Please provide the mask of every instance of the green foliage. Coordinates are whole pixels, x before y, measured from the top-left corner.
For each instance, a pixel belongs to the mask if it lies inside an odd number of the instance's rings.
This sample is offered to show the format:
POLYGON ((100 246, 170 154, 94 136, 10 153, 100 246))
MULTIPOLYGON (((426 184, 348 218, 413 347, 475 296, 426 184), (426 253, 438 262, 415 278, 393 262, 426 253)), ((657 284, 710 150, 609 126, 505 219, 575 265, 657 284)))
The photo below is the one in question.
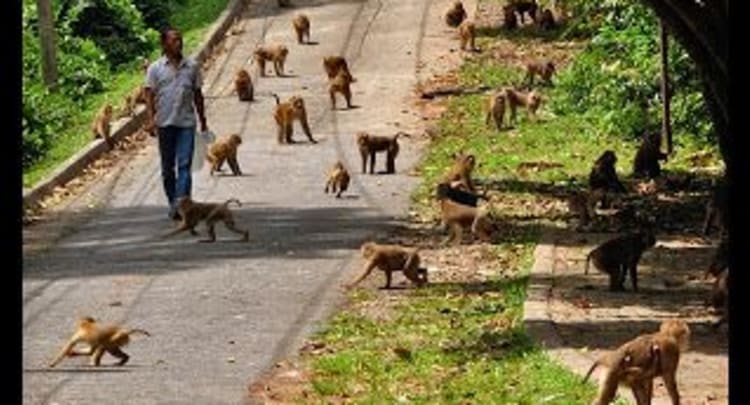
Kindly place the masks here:
MULTIPOLYGON (((580 113, 591 119, 599 131, 632 139, 646 132, 659 131, 662 121, 660 38, 658 18, 646 7, 637 3, 618 1, 610 1, 600 4, 594 20, 598 22, 598 27, 592 27, 591 22, 585 22, 586 27, 583 31, 595 29, 595 33, 585 51, 575 58, 574 62, 559 75, 551 107, 555 113, 580 113)), ((699 76, 686 51, 670 36, 668 58, 670 79, 673 90, 672 97, 672 124, 674 133, 679 136, 690 136, 705 142, 712 141, 713 134, 709 114, 703 103, 699 76)))
POLYGON ((141 13, 130 0, 82 0, 72 7, 66 20, 60 22, 64 31, 70 30, 71 34, 78 37, 91 39, 97 45, 104 50, 111 65, 116 67, 129 62, 138 57, 149 53, 156 45, 158 36, 157 32, 145 26, 141 13))

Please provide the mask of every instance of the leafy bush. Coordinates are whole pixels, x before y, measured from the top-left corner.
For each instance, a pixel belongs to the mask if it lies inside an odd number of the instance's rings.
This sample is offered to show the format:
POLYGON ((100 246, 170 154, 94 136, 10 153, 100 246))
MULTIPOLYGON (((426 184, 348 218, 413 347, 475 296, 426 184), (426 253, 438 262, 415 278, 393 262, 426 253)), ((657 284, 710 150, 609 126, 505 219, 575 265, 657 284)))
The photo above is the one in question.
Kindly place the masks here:
POLYGON ((80 2, 71 8, 67 20, 61 22, 64 30, 69 29, 71 34, 78 37, 91 39, 101 49, 107 54, 107 58, 112 66, 116 67, 130 62, 135 58, 149 53, 157 42, 158 36, 157 32, 146 27, 141 14, 130 0, 87 0, 80 2))
MULTIPOLYGON (((558 78, 551 108, 558 113, 573 113, 584 114, 602 132, 632 139, 646 132, 659 131, 662 117, 660 39, 659 23, 657 17, 646 7, 637 3, 625 3, 619 0, 604 1, 599 16, 600 24, 587 47, 558 78)), ((668 60, 672 90, 672 124, 674 132, 708 141, 713 136, 710 118, 703 102, 699 75, 685 50, 670 36, 668 60)), ((594 28, 587 22, 586 29, 594 28)))
POLYGON ((152 28, 158 31, 163 27, 168 25, 169 19, 173 5, 174 0, 169 1, 165 0, 133 0, 134 6, 139 10, 143 17, 143 21, 147 27, 152 28))

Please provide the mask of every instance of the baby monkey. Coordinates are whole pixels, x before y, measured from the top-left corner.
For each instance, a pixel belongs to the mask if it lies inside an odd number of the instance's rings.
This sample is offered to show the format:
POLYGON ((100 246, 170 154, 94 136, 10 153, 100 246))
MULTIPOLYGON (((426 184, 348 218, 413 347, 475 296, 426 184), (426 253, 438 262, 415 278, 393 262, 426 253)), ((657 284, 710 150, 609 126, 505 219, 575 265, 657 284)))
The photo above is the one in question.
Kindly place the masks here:
POLYGON ((215 242, 216 238, 215 231, 215 224, 220 221, 231 231, 236 233, 242 235, 242 241, 249 241, 249 231, 238 229, 235 225, 234 219, 231 211, 229 210, 228 206, 232 201, 241 207, 241 203, 236 199, 230 199, 223 203, 202 203, 193 201, 190 197, 181 197, 177 203, 177 209, 182 219, 181 224, 173 231, 163 236, 165 238, 170 237, 185 231, 189 231, 194 236, 198 235, 194 228, 202 221, 206 222, 209 238, 201 241, 210 243, 215 242))
POLYGON ((341 162, 337 161, 329 173, 324 192, 328 193, 330 188, 332 193, 336 193, 336 198, 340 198, 342 193, 347 190, 350 180, 350 176, 348 172, 341 162))
POLYGON ((458 28, 458 31, 460 39, 460 50, 466 50, 466 46, 469 45, 469 51, 474 52, 478 51, 475 45, 476 32, 476 28, 475 23, 469 20, 466 20, 460 24, 458 28))
POLYGON ((690 331, 687 323, 681 320, 668 320, 661 323, 659 332, 642 335, 624 344, 614 351, 598 358, 590 368, 583 381, 586 382, 594 370, 600 365, 608 369, 600 380, 599 390, 593 405, 607 405, 613 401, 620 384, 630 387, 638 405, 646 405, 651 404, 653 392, 653 378, 662 377, 673 404, 680 404, 679 395, 676 380, 676 373, 681 353, 689 349, 690 331))
POLYGON ((235 85, 235 90, 237 94, 240 101, 253 101, 254 97, 254 90, 251 78, 246 69, 241 69, 237 72, 234 83, 235 85))
POLYGON ((367 261, 363 273, 355 281, 348 285, 348 288, 352 288, 369 275, 376 267, 386 273, 386 282, 385 289, 391 288, 392 273, 395 271, 403 271, 404 275, 413 283, 420 287, 428 282, 426 268, 420 267, 420 259, 417 248, 405 248, 397 245, 377 244, 373 242, 366 242, 361 247, 362 257, 367 261))
POLYGON ((292 21, 293 25, 297 38, 299 44, 308 43, 310 42, 310 22, 308 17, 304 14, 297 14, 292 21))
POLYGON ((330 80, 328 90, 330 98, 332 111, 336 109, 336 94, 341 93, 344 97, 346 102, 347 108, 352 108, 351 98, 352 94, 350 86, 354 79, 346 69, 340 69, 334 78, 330 80))
POLYGON ((543 80, 546 85, 552 85, 551 78, 555 74, 556 70, 554 63, 551 61, 533 61, 526 64, 526 75, 524 79, 524 84, 528 86, 532 86, 534 82, 535 76, 539 76, 543 80))
POLYGON ((542 98, 540 94, 533 90, 527 93, 510 88, 509 87, 506 91, 507 102, 510 109, 510 116, 509 121, 512 123, 516 122, 516 109, 520 106, 526 107, 527 117, 530 120, 536 118, 536 114, 542 102, 542 98))
POLYGON ((449 235, 441 244, 446 244, 452 242, 458 244, 462 242, 463 229, 470 228, 473 235, 478 237, 485 242, 491 242, 490 232, 496 228, 491 222, 488 211, 484 207, 480 208, 475 207, 458 203, 454 201, 450 198, 450 185, 443 183, 437 186, 437 197, 440 204, 441 218, 443 226, 448 228, 449 235))
POLYGON ((506 108, 506 101, 507 95, 505 90, 501 90, 493 93, 489 96, 486 109, 485 124, 489 126, 493 121, 498 131, 502 130, 504 117, 506 108))
POLYGON ((99 325, 94 318, 87 316, 80 319, 76 330, 58 355, 49 365, 49 367, 54 367, 62 361, 66 356, 70 357, 78 355, 90 355, 90 365, 99 367, 102 356, 106 352, 120 359, 117 365, 122 366, 129 360, 129 355, 122 350, 122 347, 128 344, 132 334, 140 333, 150 337, 148 332, 142 329, 126 329, 116 325, 99 325), (89 345, 89 352, 78 352, 73 349, 78 343, 85 343, 89 345))
POLYGON ((111 122, 113 118, 113 107, 108 103, 103 105, 96 115, 94 121, 92 122, 91 129, 95 139, 103 138, 111 148, 114 146, 114 142, 111 137, 111 122))
POLYGON ((237 148, 242 144, 242 140, 239 134, 230 134, 232 135, 220 138, 210 145, 206 157, 211 165, 210 175, 213 175, 215 171, 220 171, 224 162, 227 161, 233 174, 237 176, 243 175, 237 160, 237 148))

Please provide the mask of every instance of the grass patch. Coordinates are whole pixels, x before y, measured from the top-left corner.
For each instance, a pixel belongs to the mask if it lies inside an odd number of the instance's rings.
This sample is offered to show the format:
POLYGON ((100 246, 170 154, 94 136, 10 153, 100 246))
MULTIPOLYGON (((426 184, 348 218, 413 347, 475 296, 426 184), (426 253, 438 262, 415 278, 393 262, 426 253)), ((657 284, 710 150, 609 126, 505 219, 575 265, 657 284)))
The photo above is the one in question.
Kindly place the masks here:
MULTIPOLYGON (((44 158, 23 173, 23 187, 31 187, 53 171, 57 167, 84 147, 91 141, 90 122, 102 104, 106 102, 111 102, 116 109, 124 104, 124 98, 133 88, 143 82, 144 78, 139 69, 114 74, 108 90, 103 93, 90 97, 85 103, 85 108, 81 109, 73 119, 74 124, 66 131, 57 137, 54 145, 44 158)), ((200 43, 207 31, 227 5, 229 0, 187 0, 184 5, 177 8, 170 23, 183 31, 185 55, 190 54, 200 43)), ((156 59, 162 52, 158 49, 148 56, 150 60, 156 59)))

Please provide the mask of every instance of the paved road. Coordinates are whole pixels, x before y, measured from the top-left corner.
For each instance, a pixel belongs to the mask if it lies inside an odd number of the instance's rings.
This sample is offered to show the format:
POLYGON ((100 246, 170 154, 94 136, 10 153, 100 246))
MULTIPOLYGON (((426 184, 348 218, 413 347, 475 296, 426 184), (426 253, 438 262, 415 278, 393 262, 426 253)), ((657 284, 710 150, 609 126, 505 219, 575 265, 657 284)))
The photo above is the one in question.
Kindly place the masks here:
POLYGON ((209 126, 219 134, 240 132, 244 140, 239 153, 245 177, 208 177, 207 167, 194 178, 194 198, 215 201, 237 196, 244 204, 237 212, 238 224, 250 227, 251 243, 232 243, 233 235, 220 228, 218 244, 198 244, 190 235, 159 242, 151 238, 173 226, 167 217, 154 142, 141 154, 94 188, 100 191, 102 208, 86 215, 45 250, 32 250, 25 246, 23 289, 23 395, 25 404, 220 404, 240 402, 248 382, 309 333, 338 295, 336 285, 353 274, 359 244, 405 213, 409 193, 418 179, 407 174, 418 158, 418 141, 405 140, 397 165, 398 175, 360 175, 353 134, 362 129, 378 134, 393 134, 400 128, 413 131, 420 123, 406 102, 417 77, 417 63, 422 52, 425 27, 436 36, 448 36, 437 24, 446 0, 295 1, 299 8, 283 11, 263 0, 264 5, 253 5, 243 21, 245 32, 228 40, 227 50, 206 73, 204 93, 211 97, 208 108, 209 126), (154 337, 136 339, 129 347, 131 362, 125 367, 86 368, 84 359, 69 359, 52 371, 46 367, 79 316, 87 314, 148 329, 154 337), (247 105, 227 96, 233 73, 247 60, 257 42, 282 42, 291 49, 286 68, 292 77, 259 79, 253 71, 258 101, 247 105), (271 112, 274 102, 271 91, 287 97, 295 93, 305 96, 317 144, 277 145, 271 112), (359 109, 330 112, 321 62, 324 54, 345 54, 358 81, 354 85, 354 102, 359 109), (348 198, 337 200, 323 193, 325 171, 340 156, 355 175, 348 198), (296 11, 303 11, 311 17, 313 45, 297 45, 290 24, 296 11))

